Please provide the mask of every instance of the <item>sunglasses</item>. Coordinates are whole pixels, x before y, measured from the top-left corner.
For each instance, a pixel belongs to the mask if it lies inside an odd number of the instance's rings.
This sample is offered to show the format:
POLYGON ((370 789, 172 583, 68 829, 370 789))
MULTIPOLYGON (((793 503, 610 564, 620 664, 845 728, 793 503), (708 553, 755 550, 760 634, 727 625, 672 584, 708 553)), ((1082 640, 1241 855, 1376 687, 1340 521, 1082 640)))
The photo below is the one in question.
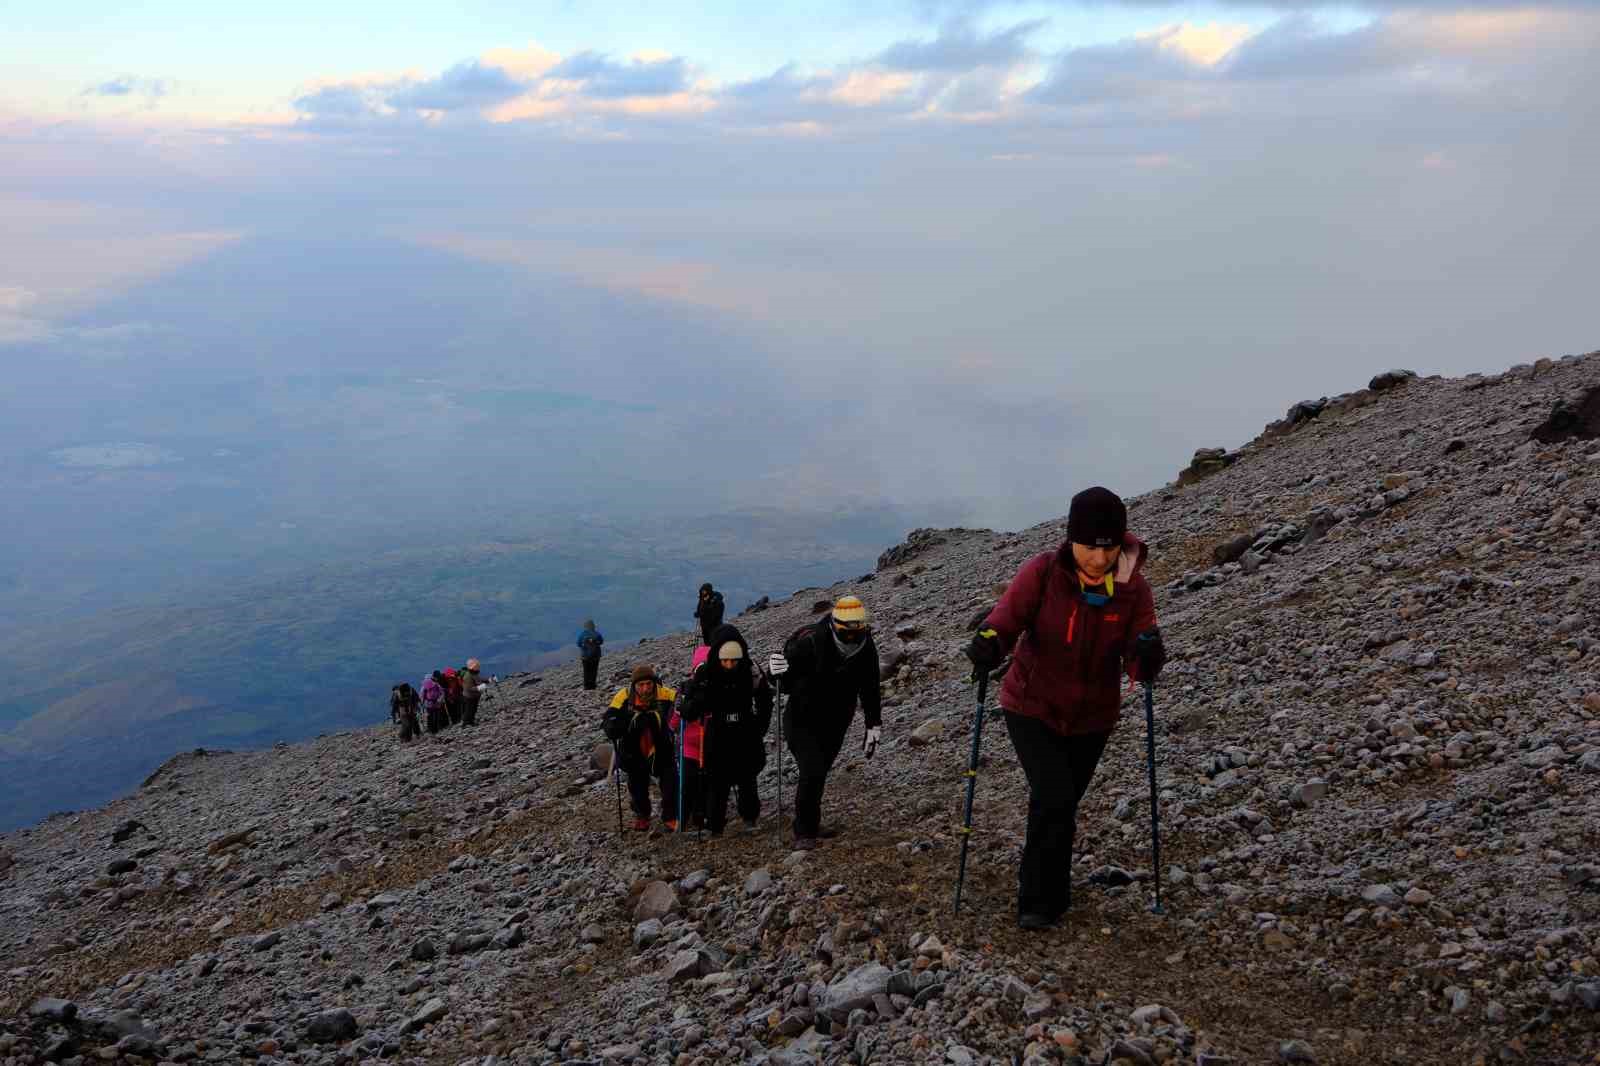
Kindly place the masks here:
POLYGON ((845 622, 836 620, 833 624, 836 632, 841 640, 852 643, 862 640, 868 632, 868 626, 866 622, 853 621, 845 622))

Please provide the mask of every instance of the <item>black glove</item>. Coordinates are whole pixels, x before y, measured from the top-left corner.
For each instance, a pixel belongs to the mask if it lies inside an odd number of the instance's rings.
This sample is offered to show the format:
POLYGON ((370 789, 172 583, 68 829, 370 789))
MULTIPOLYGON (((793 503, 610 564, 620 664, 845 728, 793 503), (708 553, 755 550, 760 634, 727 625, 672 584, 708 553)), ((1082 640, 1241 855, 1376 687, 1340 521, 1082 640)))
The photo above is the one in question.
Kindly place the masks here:
POLYGON ((1004 651, 996 631, 986 627, 975 634, 965 653, 977 671, 986 673, 997 667, 1004 657, 1004 651))
POLYGON ((1153 682, 1158 676, 1166 660, 1166 654, 1159 628, 1153 628, 1139 635, 1135 642, 1134 653, 1138 678, 1140 682, 1153 682))
POLYGON ((615 742, 622 740, 627 733, 627 724, 618 717, 608 715, 603 721, 603 731, 608 740, 615 742))

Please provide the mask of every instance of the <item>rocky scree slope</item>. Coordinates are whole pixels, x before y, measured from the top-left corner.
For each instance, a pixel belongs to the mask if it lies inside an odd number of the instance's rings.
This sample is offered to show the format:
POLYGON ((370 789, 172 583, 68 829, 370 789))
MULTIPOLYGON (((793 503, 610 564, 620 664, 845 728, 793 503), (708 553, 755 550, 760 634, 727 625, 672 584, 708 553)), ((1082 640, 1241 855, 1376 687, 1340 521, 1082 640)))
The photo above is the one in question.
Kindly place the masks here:
MULTIPOLYGON (((999 720, 986 724, 966 906, 950 911, 974 690, 960 653, 973 627, 1021 562, 1064 538, 1064 519, 1017 533, 919 530, 858 580, 760 605, 737 620, 761 656, 848 588, 872 606, 885 670, 885 745, 870 763, 848 747, 829 786, 826 815, 845 832, 814 853, 788 853, 774 834, 775 762, 767 768, 760 830, 717 839, 618 832, 598 724, 607 692, 582 692, 577 665, 503 681, 477 727, 401 745, 387 726, 252 753, 185 753, 160 768, 134 796, 0 837, 0 1065, 98 1061, 776 1063, 1592 1063, 1600 1045, 1600 633, 1600 426, 1581 417, 1600 382, 1600 353, 1460 380, 1401 379, 1357 406, 1326 405, 1131 506, 1132 526, 1151 542, 1151 575, 1173 659, 1156 692, 1164 869, 1151 871, 1142 707, 1131 695, 1081 816, 1074 910, 1059 930, 1026 937, 1014 930, 1012 892, 1027 792, 999 720), (1157 875, 1167 914, 1148 913, 1157 875)), ((641 659, 680 675, 692 640, 685 632, 610 651, 601 674, 614 686, 641 659)))

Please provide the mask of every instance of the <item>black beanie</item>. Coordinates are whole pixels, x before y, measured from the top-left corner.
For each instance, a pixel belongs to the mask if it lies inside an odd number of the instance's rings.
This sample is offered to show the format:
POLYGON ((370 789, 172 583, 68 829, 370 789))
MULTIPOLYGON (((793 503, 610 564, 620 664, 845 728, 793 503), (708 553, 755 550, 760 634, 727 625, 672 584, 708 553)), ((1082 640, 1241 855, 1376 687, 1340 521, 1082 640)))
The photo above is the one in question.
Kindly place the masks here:
POLYGON ((1093 547, 1121 547, 1127 528, 1127 512, 1123 501, 1114 493, 1103 487, 1097 486, 1078 493, 1071 501, 1068 519, 1068 538, 1070 542, 1093 547))

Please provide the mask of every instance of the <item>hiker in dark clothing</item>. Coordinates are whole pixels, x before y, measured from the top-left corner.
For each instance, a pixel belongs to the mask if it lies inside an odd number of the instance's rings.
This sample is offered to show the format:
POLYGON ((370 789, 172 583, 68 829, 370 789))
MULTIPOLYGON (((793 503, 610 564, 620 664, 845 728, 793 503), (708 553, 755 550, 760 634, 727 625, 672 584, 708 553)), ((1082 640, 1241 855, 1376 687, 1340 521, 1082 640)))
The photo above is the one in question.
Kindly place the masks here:
POLYGON ((756 779, 766 763, 765 736, 771 721, 774 698, 770 683, 753 665, 747 643, 736 627, 724 624, 711 633, 710 655, 694 672, 681 705, 684 720, 704 723, 700 762, 706 827, 715 837, 725 830, 730 792, 737 788, 737 811, 748 827, 754 827, 761 811, 756 779))
POLYGON ((828 617, 795 632, 785 644, 783 653, 771 656, 769 669, 789 697, 782 720, 786 742, 797 763, 794 824, 796 850, 816 848, 819 839, 833 836, 838 831, 821 826, 821 801, 828 773, 840 751, 859 702, 865 715, 864 751, 870 759, 881 738, 879 658, 863 603, 852 595, 838 599, 828 617))
POLYGON ((584 626, 577 634, 576 643, 580 650, 583 673, 583 689, 594 690, 597 686, 597 679, 604 639, 603 635, 598 631, 593 619, 584 621, 584 626))
POLYGON ((1068 518, 1068 543, 1026 561, 973 639, 967 653, 978 670, 993 671, 1014 648, 1014 661, 1005 676, 999 703, 1030 789, 1026 837, 1019 874, 1018 921, 1023 929, 1045 929, 1055 924, 1070 907, 1072 854, 1077 810, 1120 715, 1122 674, 1136 681, 1154 680, 1165 661, 1150 585, 1140 571, 1147 551, 1143 542, 1127 531, 1127 511, 1120 497, 1098 486, 1074 496, 1068 518))
POLYGON ((675 689, 659 684, 654 668, 643 663, 633 669, 629 685, 619 690, 609 705, 602 722, 603 734, 617 746, 621 768, 625 772, 635 815, 634 830, 643 831, 650 829, 650 780, 653 775, 659 783, 663 826, 669 832, 677 832, 677 767, 674 737, 667 727, 676 697, 675 689))
POLYGON ((715 591, 710 583, 705 583, 700 588, 694 616, 699 624, 702 643, 712 645, 711 635, 722 623, 724 615, 724 600, 722 594, 715 591))
POLYGON ((462 687, 462 701, 461 708, 462 724, 474 727, 481 697, 486 688, 481 681, 479 659, 470 658, 463 669, 457 675, 462 687))
POLYGON ((421 728, 418 715, 421 700, 418 694, 408 682, 402 682, 391 689, 391 718, 400 728, 400 738, 402 742, 407 742, 420 734, 421 728))

